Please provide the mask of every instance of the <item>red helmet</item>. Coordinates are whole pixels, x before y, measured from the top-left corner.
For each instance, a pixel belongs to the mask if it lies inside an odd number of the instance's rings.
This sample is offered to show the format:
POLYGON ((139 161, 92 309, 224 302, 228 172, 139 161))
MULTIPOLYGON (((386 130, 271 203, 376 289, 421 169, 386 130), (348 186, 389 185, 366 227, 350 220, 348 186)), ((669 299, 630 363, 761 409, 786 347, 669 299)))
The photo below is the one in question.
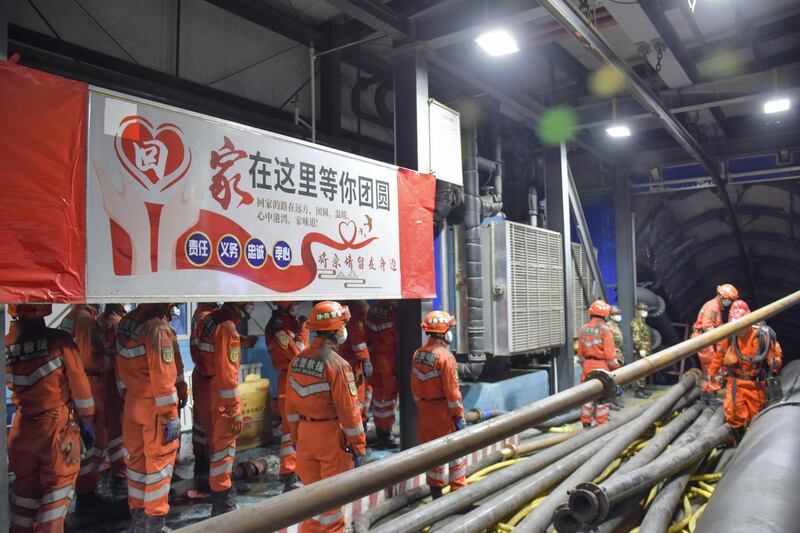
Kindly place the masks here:
POLYGON ((588 314, 591 316, 608 317, 611 309, 609 304, 603 300, 595 300, 591 305, 588 310, 588 314))
POLYGON ((421 326, 424 331, 428 333, 445 333, 452 327, 456 326, 456 320, 454 316, 444 311, 432 311, 427 314, 421 326))
POLYGON ((13 317, 19 319, 31 319, 42 318, 51 314, 52 312, 52 304, 8 304, 8 313, 13 317))
POLYGON ((729 322, 741 319, 743 317, 751 313, 751 311, 747 303, 743 300, 735 300, 731 305, 729 313, 729 322))
POLYGON ((333 301, 323 301, 314 306, 307 324, 308 329, 314 331, 336 331, 343 327, 351 317, 348 307, 333 301))
POLYGON ((733 285, 729 284, 723 284, 716 287, 717 293, 721 298, 730 300, 734 301, 739 299, 739 293, 737 289, 733 285))

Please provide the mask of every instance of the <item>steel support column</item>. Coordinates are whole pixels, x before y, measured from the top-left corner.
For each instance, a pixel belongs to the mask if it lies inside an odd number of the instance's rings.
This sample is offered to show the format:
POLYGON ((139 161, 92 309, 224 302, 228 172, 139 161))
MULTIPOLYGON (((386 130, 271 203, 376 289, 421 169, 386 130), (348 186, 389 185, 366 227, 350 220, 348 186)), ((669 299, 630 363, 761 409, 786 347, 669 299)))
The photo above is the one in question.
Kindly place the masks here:
POLYGON ((751 294, 756 294, 754 278, 734 206, 728 194, 717 162, 709 156, 698 142, 689 132, 670 112, 636 74, 630 66, 616 54, 602 36, 583 16, 576 7, 565 0, 540 0, 539 4, 547 10, 560 24, 601 62, 617 69, 627 80, 626 88, 629 92, 696 161, 701 164, 711 177, 717 189, 716 193, 728 211, 730 217, 729 221, 736 240, 739 253, 751 294))
MULTIPOLYGON (((428 101, 428 72, 426 59, 415 53, 401 55, 394 60, 394 87, 395 109, 403 112, 395 112, 395 156, 396 164, 407 168, 427 171, 429 167, 428 101)), ((418 444, 417 429, 417 410, 410 387, 411 357, 414 351, 420 346, 422 334, 419 325, 421 321, 422 305, 421 300, 402 300, 398 307, 398 382, 400 393, 400 412, 401 446, 405 450, 418 444)))
MULTIPOLYGON (((342 94, 341 90, 342 84, 342 61, 340 52, 333 52, 319 58, 320 78, 320 101, 321 107, 320 111, 321 125, 324 132, 332 136, 338 136, 341 132, 342 104, 342 94)), ((335 28, 332 28, 328 38, 331 45, 337 41, 338 35, 336 35, 335 28)))
POLYGON ((624 339, 623 352, 626 361, 633 362, 632 351, 632 340, 631 323, 635 315, 635 291, 636 283, 635 260, 635 241, 631 195, 629 184, 624 173, 617 173, 614 197, 615 235, 617 282, 617 304, 621 310, 622 320, 620 325, 623 332, 624 339))
POLYGON ((564 274, 565 334, 563 346, 554 350, 552 384, 555 393, 574 386, 573 338, 574 340, 574 310, 571 305, 572 299, 572 266, 569 188, 569 171, 567 165, 567 146, 563 142, 559 148, 549 148, 545 150, 545 174, 548 229, 559 232, 562 236, 562 251, 564 274))

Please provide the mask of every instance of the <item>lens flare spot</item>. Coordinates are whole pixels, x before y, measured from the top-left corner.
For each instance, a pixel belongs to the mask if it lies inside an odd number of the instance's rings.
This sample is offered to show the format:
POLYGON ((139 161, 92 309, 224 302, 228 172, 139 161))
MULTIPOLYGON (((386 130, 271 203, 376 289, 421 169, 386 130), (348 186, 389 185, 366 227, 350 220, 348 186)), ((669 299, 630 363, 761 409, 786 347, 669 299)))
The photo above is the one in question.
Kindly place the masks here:
POLYGON ((569 140, 574 136, 577 124, 577 119, 575 114, 569 107, 559 106, 548 110, 544 113, 537 127, 537 133, 543 143, 550 145, 556 145, 569 140))
POLYGON ((590 90, 598 96, 607 97, 614 96, 623 90, 625 86, 625 80, 624 76, 619 70, 612 66, 608 65, 604 65, 592 73, 589 82, 590 90))

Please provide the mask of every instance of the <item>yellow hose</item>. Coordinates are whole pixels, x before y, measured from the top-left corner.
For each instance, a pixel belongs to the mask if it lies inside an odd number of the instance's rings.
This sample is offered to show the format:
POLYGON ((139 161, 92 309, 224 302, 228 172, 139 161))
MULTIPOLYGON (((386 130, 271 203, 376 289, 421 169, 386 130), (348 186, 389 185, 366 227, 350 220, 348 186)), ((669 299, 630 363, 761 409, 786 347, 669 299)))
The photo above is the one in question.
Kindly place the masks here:
POLYGON ((515 458, 517 459, 512 459, 493 464, 473 474, 467 478, 467 482, 470 483, 478 481, 487 475, 498 470, 502 469, 517 463, 524 459, 521 458, 515 458))
POLYGON ((536 499, 532 502, 522 509, 509 520, 506 524, 512 527, 512 528, 519 524, 522 520, 540 504, 546 499, 547 494, 536 499))
POLYGON ((566 425, 547 428, 547 433, 568 433, 576 431, 580 429, 573 425, 570 424, 566 425))
POLYGON ((693 482, 696 481, 714 481, 718 480, 722 477, 722 473, 713 473, 709 474, 699 474, 690 476, 689 480, 693 482))
POLYGON ((610 464, 606 468, 593 482, 597 484, 601 483, 609 476, 622 464, 622 458, 617 458, 610 464))
POLYGON ((699 480, 698 485, 698 486, 709 493, 713 493, 715 489, 715 487, 704 482, 699 480))
POLYGON ((653 487, 649 493, 645 503, 645 508, 648 508, 649 506, 655 498, 655 497, 658 493, 659 489, 659 485, 657 485, 653 487))
POLYGON ((687 526, 692 516, 692 508, 688 496, 684 496, 683 502, 684 506, 684 518, 679 522, 673 525, 668 529, 668 533, 679 533, 683 528, 687 526))
POLYGON ((706 491, 696 487, 691 487, 689 490, 690 495, 695 495, 700 496, 706 499, 706 500, 710 499, 712 495, 711 492, 706 491))
POLYGON ((704 504, 694 513, 689 522, 689 533, 693 533, 696 527, 697 522, 703 513, 707 505, 708 504, 704 504))

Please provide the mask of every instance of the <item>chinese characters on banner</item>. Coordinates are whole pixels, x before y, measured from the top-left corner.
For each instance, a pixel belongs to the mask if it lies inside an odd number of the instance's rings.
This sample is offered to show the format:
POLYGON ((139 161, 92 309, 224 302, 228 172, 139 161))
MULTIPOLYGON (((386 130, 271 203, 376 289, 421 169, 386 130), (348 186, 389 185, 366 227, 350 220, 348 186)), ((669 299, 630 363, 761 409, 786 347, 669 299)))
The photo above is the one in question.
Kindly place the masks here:
POLYGON ((88 297, 115 294, 123 298, 166 298, 174 296, 279 298, 401 298, 400 215, 397 167, 243 126, 142 101, 91 90, 90 97, 88 207, 88 297))

